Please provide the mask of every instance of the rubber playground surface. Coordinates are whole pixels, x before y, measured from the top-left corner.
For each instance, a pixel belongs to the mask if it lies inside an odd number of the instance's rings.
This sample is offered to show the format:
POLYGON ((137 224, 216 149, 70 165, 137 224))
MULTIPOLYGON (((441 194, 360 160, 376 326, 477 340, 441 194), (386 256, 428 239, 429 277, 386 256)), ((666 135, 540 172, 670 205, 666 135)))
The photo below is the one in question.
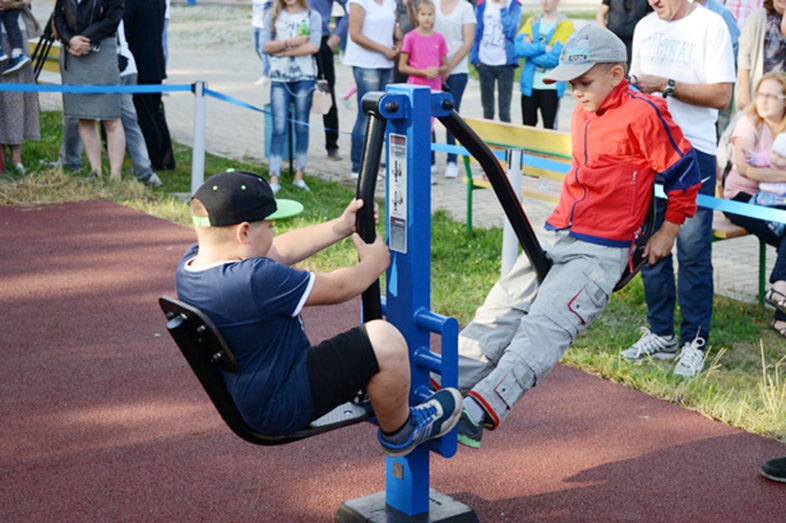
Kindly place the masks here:
MULTIPOLYGON (((173 270, 192 238, 193 231, 107 201, 94 201, 29 207, 0 207, 0 292, 3 362, 0 366, 0 471, 0 519, 4 521, 330 521, 342 501, 384 489, 384 461, 371 424, 358 425, 280 447, 258 447, 241 441, 226 429, 167 333, 156 299, 163 294, 174 295, 173 270)), ((522 401, 502 429, 486 433, 481 451, 460 448, 454 459, 431 458, 431 486, 473 508, 482 521, 782 521, 786 488, 757 476, 761 461, 786 454, 786 445, 752 435, 615 384, 560 366, 522 401)), ((303 316, 313 342, 352 326, 357 320, 358 302, 341 306, 310 309, 303 316)))

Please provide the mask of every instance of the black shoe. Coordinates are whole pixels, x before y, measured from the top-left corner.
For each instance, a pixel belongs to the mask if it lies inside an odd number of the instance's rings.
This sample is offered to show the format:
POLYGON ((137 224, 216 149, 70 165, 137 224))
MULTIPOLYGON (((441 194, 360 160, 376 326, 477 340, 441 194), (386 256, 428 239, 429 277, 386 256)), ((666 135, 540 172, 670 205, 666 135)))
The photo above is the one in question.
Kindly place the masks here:
POLYGON ((327 153, 327 157, 331 160, 338 161, 342 160, 342 157, 338 150, 339 149, 329 149, 327 153))
POLYGON ((783 457, 775 458, 766 462, 761 466, 760 471, 761 475, 770 480, 783 483, 786 483, 786 456, 783 457))
POLYGON ((457 426, 458 436, 458 442, 471 448, 480 449, 483 432, 483 426, 480 424, 473 421, 466 410, 463 410, 457 426))

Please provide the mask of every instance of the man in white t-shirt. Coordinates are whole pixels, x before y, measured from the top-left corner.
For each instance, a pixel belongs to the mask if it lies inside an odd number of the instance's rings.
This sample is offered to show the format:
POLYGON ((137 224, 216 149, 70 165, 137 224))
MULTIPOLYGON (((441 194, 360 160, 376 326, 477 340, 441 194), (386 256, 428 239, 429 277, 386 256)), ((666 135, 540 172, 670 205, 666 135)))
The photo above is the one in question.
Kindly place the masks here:
MULTIPOLYGON (((735 77, 734 58, 728 29, 720 16, 689 0, 648 0, 655 11, 643 18, 636 26, 633 38, 631 72, 631 83, 645 93, 661 93, 667 100, 670 113, 696 151, 702 176, 701 194, 713 195, 716 175, 716 123, 718 112, 730 102, 735 77)), ((704 350, 708 339, 712 314, 713 274, 711 255, 712 210, 699 208, 695 216, 687 220, 680 231, 677 242, 677 256, 679 264, 678 284, 676 288, 672 256, 668 256, 642 270, 650 329, 642 328, 645 334, 633 345, 621 353, 628 360, 639 360, 649 357, 660 359, 678 358, 674 373, 686 377, 696 376, 703 368, 704 350), (677 297, 682 315, 679 340, 675 335, 674 313, 677 297)), ((658 222, 662 221, 665 202, 658 198, 658 222)))

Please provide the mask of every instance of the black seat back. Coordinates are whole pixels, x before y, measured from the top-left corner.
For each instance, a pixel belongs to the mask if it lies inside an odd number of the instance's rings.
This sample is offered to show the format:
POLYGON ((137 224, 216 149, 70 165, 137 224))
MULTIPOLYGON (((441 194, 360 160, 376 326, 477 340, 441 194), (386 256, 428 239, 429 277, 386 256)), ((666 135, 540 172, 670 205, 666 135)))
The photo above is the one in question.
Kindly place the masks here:
POLYGON ((647 262, 647 258, 644 257, 644 250, 654 231, 656 215, 656 197, 654 189, 644 224, 642 225, 641 232, 635 241, 630 254, 630 264, 626 269, 618 282, 615 286, 614 291, 620 290, 631 281, 647 262))
POLYGON ((164 296, 159 299, 159 304, 167 319, 167 329, 197 377, 224 421, 237 436, 251 443, 262 445, 279 445, 366 420, 372 415, 369 408, 352 404, 342 406, 331 412, 333 416, 321 423, 315 422, 308 428, 288 435, 268 435, 257 432, 244 421, 233 399, 226 389, 220 369, 230 372, 237 371, 237 362, 232 352, 224 340, 220 332, 206 315, 197 308, 170 297, 164 296))

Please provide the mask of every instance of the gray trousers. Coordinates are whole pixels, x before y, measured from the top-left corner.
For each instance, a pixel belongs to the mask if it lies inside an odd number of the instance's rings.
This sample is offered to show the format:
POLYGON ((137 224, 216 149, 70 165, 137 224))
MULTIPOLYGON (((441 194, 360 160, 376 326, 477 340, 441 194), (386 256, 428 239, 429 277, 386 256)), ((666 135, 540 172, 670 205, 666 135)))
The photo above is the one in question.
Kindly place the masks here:
MULTIPOLYGON (((147 181, 153 173, 152 166, 148 153, 146 144, 138 123, 136 111, 131 94, 122 94, 121 99, 121 117, 126 139, 126 151, 132 162, 134 174, 142 182, 147 181)), ((81 168, 81 158, 82 146, 78 132, 78 118, 63 116, 63 137, 60 155, 62 164, 65 169, 74 171, 81 168)), ((137 74, 121 76, 121 85, 137 85, 137 74)))
POLYGON ((482 405, 495 427, 508 416, 514 404, 555 366, 575 337, 589 326, 605 306, 628 261, 628 249, 603 246, 577 240, 559 231, 554 246, 546 250, 554 264, 542 284, 538 286, 535 273, 524 254, 520 255, 512 269, 493 286, 482 306, 477 309, 474 320, 461 331, 459 338, 459 387, 463 394, 468 394, 482 405))

